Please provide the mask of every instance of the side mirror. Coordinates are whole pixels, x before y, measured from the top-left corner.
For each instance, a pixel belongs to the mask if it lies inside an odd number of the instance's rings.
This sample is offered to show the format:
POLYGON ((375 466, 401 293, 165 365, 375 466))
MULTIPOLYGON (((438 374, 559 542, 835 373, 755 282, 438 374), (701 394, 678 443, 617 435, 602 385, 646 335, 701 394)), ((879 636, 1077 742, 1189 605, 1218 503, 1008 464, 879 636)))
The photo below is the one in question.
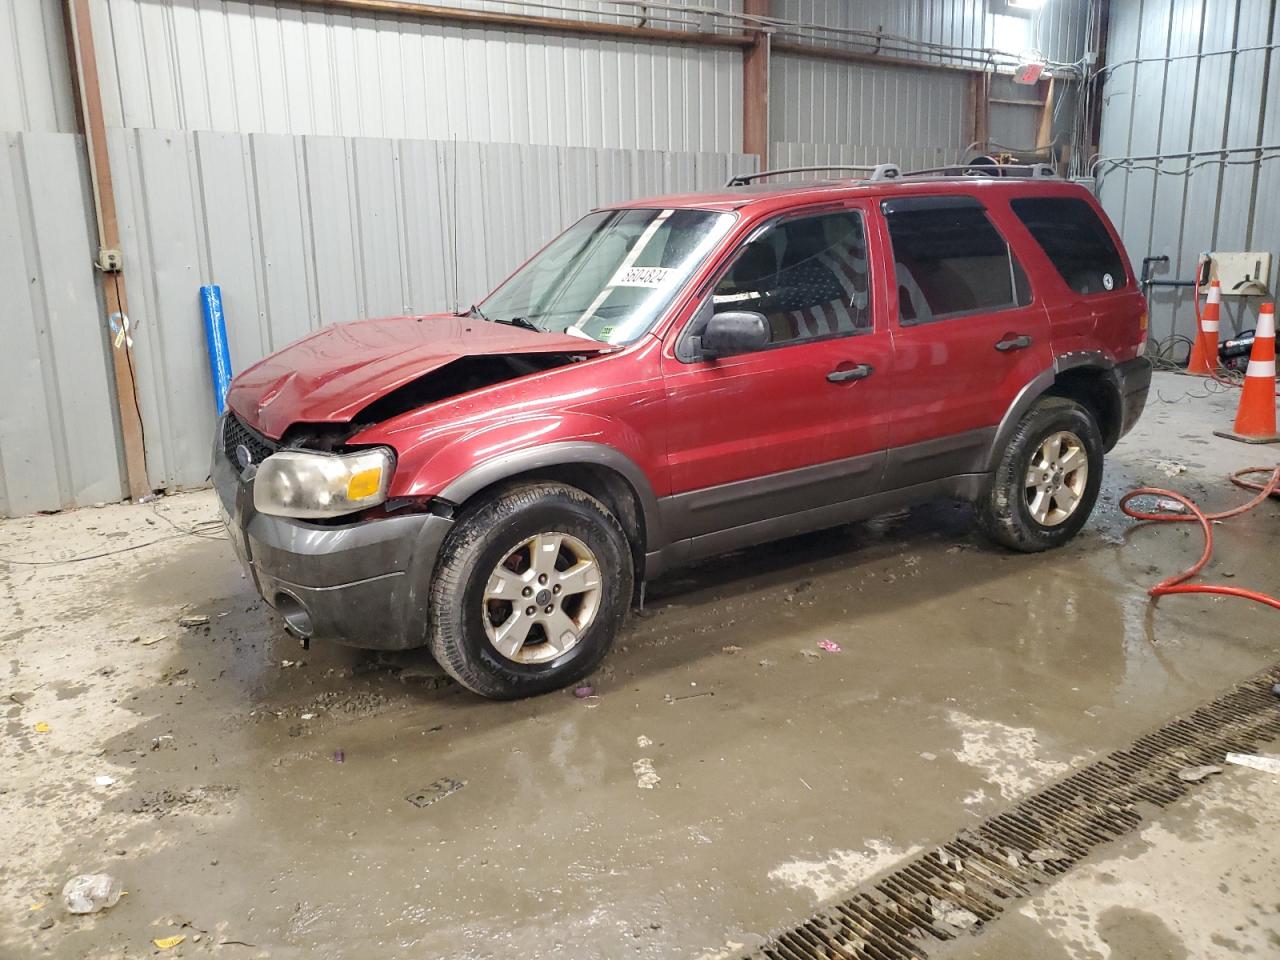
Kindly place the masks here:
POLYGON ((749 311, 728 311, 712 315, 702 332, 700 345, 703 356, 709 358, 728 356, 756 351, 768 345, 771 338, 769 325, 764 315, 749 311))

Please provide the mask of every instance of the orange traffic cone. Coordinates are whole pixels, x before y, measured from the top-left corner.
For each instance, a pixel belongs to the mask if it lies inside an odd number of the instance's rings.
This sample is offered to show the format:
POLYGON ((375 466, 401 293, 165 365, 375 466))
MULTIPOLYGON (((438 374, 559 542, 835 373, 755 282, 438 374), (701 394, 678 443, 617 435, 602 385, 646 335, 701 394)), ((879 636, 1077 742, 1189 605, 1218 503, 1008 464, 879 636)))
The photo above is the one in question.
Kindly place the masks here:
POLYGON ((1255 337, 1245 378, 1239 407, 1233 431, 1214 431, 1217 435, 1250 443, 1268 443, 1280 441, 1277 431, 1276 400, 1276 356, 1275 345, 1276 329, 1273 303, 1265 303, 1261 306, 1255 333, 1255 337))
POLYGON ((1221 299, 1220 284, 1216 279, 1211 281, 1210 288, 1205 306, 1199 322, 1200 329, 1194 342, 1188 367, 1188 373, 1212 376, 1218 364, 1220 308, 1221 299))

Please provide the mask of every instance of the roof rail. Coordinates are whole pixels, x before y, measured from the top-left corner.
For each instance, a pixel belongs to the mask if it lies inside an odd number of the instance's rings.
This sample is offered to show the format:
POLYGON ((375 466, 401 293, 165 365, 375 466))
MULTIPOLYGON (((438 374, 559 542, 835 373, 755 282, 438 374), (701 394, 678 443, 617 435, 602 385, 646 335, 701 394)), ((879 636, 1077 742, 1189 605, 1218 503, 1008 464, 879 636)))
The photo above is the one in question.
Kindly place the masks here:
POLYGON ((1042 163, 1022 164, 997 164, 972 162, 910 171, 901 174, 902 177, 931 176, 955 176, 1039 179, 1044 178, 1059 179, 1058 174, 1049 164, 1042 163))
POLYGON ((871 175, 865 179, 876 181, 898 179, 902 174, 898 165, 890 163, 883 163, 875 165, 846 165, 842 164, 780 168, 733 176, 724 185, 730 187, 747 185, 757 180, 772 176, 798 173, 823 172, 842 170, 865 172, 871 175))

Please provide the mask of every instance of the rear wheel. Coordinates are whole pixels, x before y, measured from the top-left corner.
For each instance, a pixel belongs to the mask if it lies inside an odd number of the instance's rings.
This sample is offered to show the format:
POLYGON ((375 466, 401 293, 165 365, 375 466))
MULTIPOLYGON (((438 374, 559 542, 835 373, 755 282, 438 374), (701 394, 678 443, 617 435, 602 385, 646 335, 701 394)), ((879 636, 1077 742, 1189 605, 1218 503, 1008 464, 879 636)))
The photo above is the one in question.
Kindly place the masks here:
POLYGON ((554 483, 528 483, 509 487, 466 511, 446 541, 432 582, 428 626, 430 649, 442 667, 467 688, 485 697, 509 699, 542 693, 574 682, 593 670, 605 656, 623 620, 633 590, 632 554, 620 524, 598 500, 575 488, 554 483))
POLYGON ((978 505, 980 520, 987 534, 998 543, 1021 552, 1036 552, 1059 546, 1072 538, 1085 524, 1095 504, 1101 484, 1104 452, 1101 432, 1089 410, 1067 398, 1049 397, 1041 399, 1017 425, 999 460, 990 488, 978 505))

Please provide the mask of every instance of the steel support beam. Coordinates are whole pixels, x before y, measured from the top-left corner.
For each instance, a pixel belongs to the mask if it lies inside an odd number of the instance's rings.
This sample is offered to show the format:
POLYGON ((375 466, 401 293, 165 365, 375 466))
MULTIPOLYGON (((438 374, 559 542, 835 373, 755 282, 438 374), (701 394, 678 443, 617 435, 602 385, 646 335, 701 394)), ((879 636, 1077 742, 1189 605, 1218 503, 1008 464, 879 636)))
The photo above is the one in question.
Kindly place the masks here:
POLYGON ((96 215, 99 252, 99 267, 102 271, 106 314, 103 321, 106 326, 114 376, 115 397, 122 438, 127 482, 130 497, 136 501, 152 491, 147 478, 142 420, 137 396, 124 274, 120 263, 105 264, 104 251, 120 251, 117 213, 107 147, 101 90, 94 43, 89 0, 68 0, 64 12, 69 49, 73 54, 70 66, 74 74, 79 127, 86 143, 96 215))

